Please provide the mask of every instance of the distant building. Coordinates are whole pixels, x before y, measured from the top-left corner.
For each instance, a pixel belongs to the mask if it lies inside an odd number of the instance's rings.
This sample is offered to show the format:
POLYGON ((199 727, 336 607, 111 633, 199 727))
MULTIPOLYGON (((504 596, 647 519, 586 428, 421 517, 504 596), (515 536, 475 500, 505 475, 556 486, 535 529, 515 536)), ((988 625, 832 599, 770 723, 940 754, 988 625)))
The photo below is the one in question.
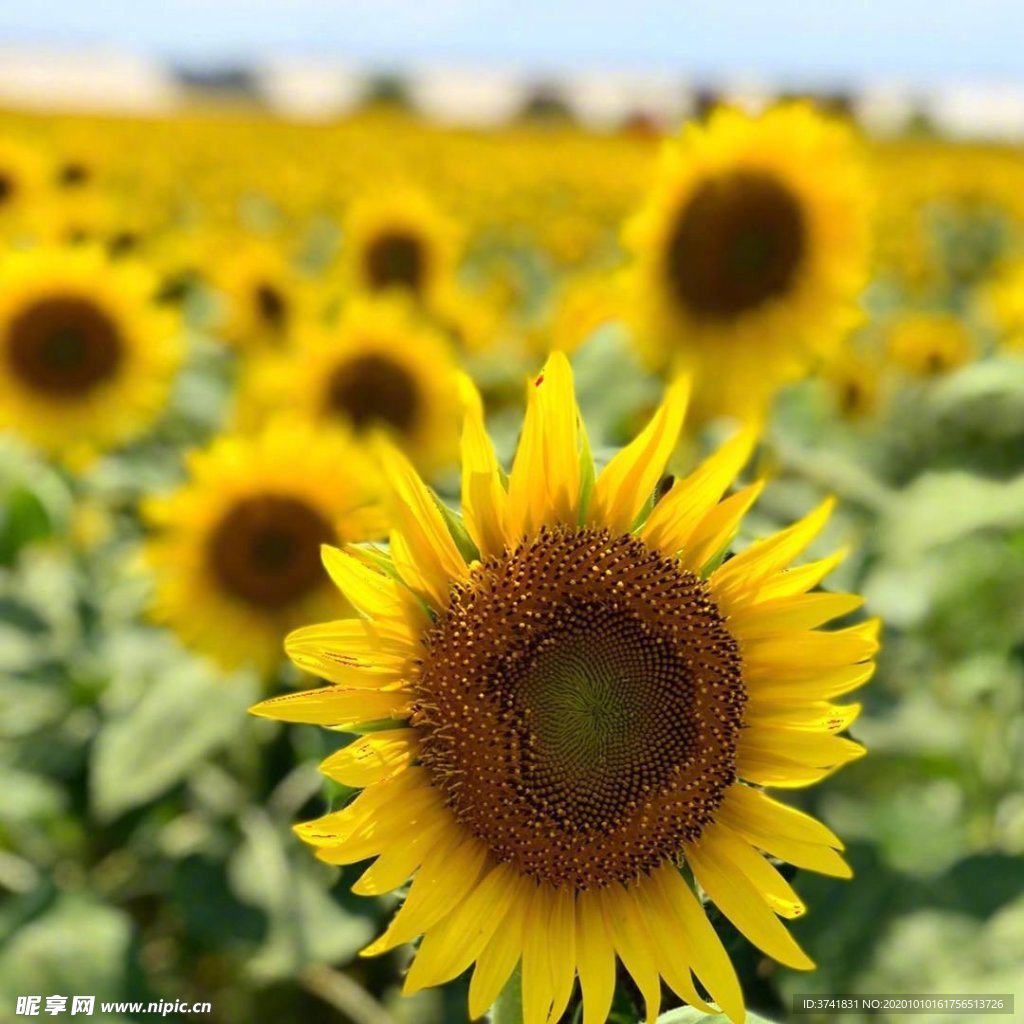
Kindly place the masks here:
POLYGON ((105 49, 42 49, 9 45, 0 48, 0 105, 14 108, 59 111, 147 114, 163 113, 174 109, 182 101, 181 89, 171 73, 151 60, 105 49))
POLYGON ((265 103, 274 111, 282 116, 302 120, 329 120, 350 111, 365 97, 367 86, 366 73, 353 65, 334 61, 289 57, 267 61, 257 67, 254 73, 257 87, 265 103))

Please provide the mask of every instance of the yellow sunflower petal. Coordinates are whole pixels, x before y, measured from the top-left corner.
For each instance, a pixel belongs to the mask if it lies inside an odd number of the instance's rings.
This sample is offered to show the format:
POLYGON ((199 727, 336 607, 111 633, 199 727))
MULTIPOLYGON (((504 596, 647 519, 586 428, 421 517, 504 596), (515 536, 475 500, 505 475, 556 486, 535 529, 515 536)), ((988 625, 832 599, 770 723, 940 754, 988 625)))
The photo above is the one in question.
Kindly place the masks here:
POLYGON ((699 996, 691 976, 690 951, 671 909, 661 898, 660 892, 650 878, 646 878, 633 887, 647 933, 658 962, 658 971, 670 988, 686 1002, 710 1015, 718 1012, 699 996))
POLYGON ((711 511, 747 461, 758 436, 757 429, 747 428, 742 430, 725 443, 686 478, 677 482, 657 504, 651 514, 638 532, 649 546, 666 554, 674 554, 690 545, 693 534, 701 519, 711 511))
POLYGON ((814 965, 774 914, 760 898, 756 889, 738 869, 734 868, 728 860, 719 858, 713 845, 705 845, 703 835, 700 841, 686 845, 685 854, 697 880, 709 897, 746 938, 774 959, 795 969, 813 969, 814 965))
POLYGON ((828 699, 843 695, 865 684, 872 676, 876 668, 874 662, 865 662, 822 671, 811 664, 795 663, 782 668, 770 666, 746 666, 745 674, 750 692, 760 701, 775 700, 785 702, 800 700, 814 701, 828 699))
POLYGON ((836 618, 849 614, 863 605, 863 598, 858 595, 841 593, 806 593, 747 604, 735 604, 729 614, 728 623, 730 632, 741 641, 765 637, 777 633, 812 629, 836 618))
POLYGON ((430 586, 423 579, 409 543, 400 531, 392 530, 389 535, 389 553, 394 569, 404 583, 411 591, 420 595, 420 599, 429 600, 428 592, 430 586))
POLYGON ((744 713, 744 721, 749 724, 782 726, 787 728, 804 729, 812 731, 834 733, 845 731, 858 717, 862 706, 858 704, 839 705, 821 701, 787 703, 779 700, 760 700, 749 696, 744 713))
POLYGON ((347 865, 375 857, 394 844, 404 842, 410 831, 430 830, 450 821, 449 812, 445 809, 436 792, 431 792, 431 787, 422 787, 418 792, 402 801, 383 805, 354 825, 350 833, 340 842, 321 839, 316 854, 317 858, 331 865, 347 865))
POLYGON ((426 932, 457 909, 471 893, 484 867, 488 849, 474 838, 467 839, 453 829, 453 835, 434 848, 417 874, 401 907, 384 934, 363 950, 361 956, 377 956, 426 932))
POLYGON ((492 869, 446 917, 426 934, 406 978, 403 993, 409 995, 425 987, 441 984, 459 975, 478 957, 506 914, 517 891, 516 883, 517 871, 507 863, 492 869))
POLYGON ((738 784, 731 787, 717 813, 719 821, 767 853, 797 866, 835 877, 850 878, 853 872, 836 850, 844 849, 841 841, 820 822, 797 810, 774 800, 758 789, 738 784))
POLYGON ((842 737, 805 731, 762 726, 754 726, 742 731, 737 750, 737 770, 743 779, 762 785, 790 788, 801 787, 819 781, 838 768, 863 756, 865 751, 861 745, 842 737))
POLYGON ((324 686, 315 689, 276 696, 263 701, 249 709, 253 715, 289 722, 316 724, 347 728, 384 719, 401 719, 406 718, 412 697, 409 693, 396 690, 384 691, 360 689, 348 689, 336 686, 324 686))
POLYGON ((615 948, 644 998, 647 1024, 653 1024, 660 1010, 661 986, 656 954, 643 925, 635 895, 618 884, 599 890, 597 895, 601 902, 606 927, 610 934, 615 948))
POLYGON ((806 906, 789 884, 775 868, 741 836, 718 822, 706 828, 701 838, 702 847, 711 855, 741 872, 775 913, 782 917, 791 918, 801 917, 806 910, 806 906))
POLYGON ((333 683, 355 688, 371 688, 389 686, 401 681, 416 650, 406 630, 367 620, 353 618, 296 629, 285 637, 284 648, 290 659, 301 669, 333 683))
POLYGON ((748 670, 769 673, 773 671, 783 672, 791 665, 817 669, 823 673, 833 668, 865 662, 878 652, 880 624, 878 620, 870 620, 845 629, 830 631, 821 630, 796 632, 752 640, 743 644, 743 658, 748 670))
POLYGON ((432 789, 422 768, 415 767, 363 790, 346 806, 315 819, 295 825, 292 830, 305 842, 318 847, 342 846, 363 823, 370 819, 385 806, 403 804, 409 809, 408 813, 415 815, 418 809, 436 801, 436 794, 432 789))
POLYGON ((363 896, 376 896, 392 891, 405 883, 421 866, 435 843, 440 839, 449 823, 439 819, 429 828, 419 828, 406 841, 392 845, 386 848, 351 887, 353 893, 363 896))
POLYGON ((828 498, 801 520, 784 530, 754 543, 721 566, 711 577, 711 583, 717 599, 729 611, 733 602, 745 591, 751 591, 764 579, 784 568, 805 549, 823 528, 835 507, 835 499, 828 498))
POLYGON ((680 564, 685 568, 702 575, 707 564, 721 553, 733 539, 744 517, 760 495, 764 487, 764 481, 758 481, 738 491, 715 506, 697 523, 680 554, 680 564))
POLYGON ((651 873, 651 879, 658 888, 664 905, 670 909, 686 940, 693 971, 714 1000, 735 1024, 741 1024, 745 1015, 743 995, 735 969, 718 936, 697 899, 674 865, 668 864, 651 873))
POLYGON ((453 582, 463 580, 467 574, 466 563, 446 526, 433 497, 405 456, 390 444, 380 442, 378 446, 383 473, 391 491, 394 521, 404 541, 415 571, 414 578, 405 580, 410 587, 419 591, 438 609, 446 607, 450 587, 453 582))
POLYGON ((533 883, 525 877, 520 877, 515 884, 519 886, 511 901, 508 912, 491 939, 483 949, 476 963, 469 988, 469 1001, 470 1017, 474 1019, 482 1017, 495 1002, 507 983, 523 951, 525 921, 529 906, 533 883))
POLYGON ((399 582, 366 564, 353 554, 325 544, 321 549, 323 564, 331 579, 354 608, 364 617, 375 620, 388 619, 404 619, 413 605, 399 582))
POLYGON ((325 759, 320 766, 320 771, 328 777, 344 785, 356 788, 362 788, 397 774, 410 764, 418 750, 417 733, 412 728, 375 732, 356 740, 325 759))
POLYGON ((644 504, 651 496, 677 443, 685 416, 690 389, 690 378, 681 378, 669 386, 663 402, 643 431, 611 459, 596 480, 588 514, 589 521, 594 525, 607 527, 612 533, 625 533, 631 529, 644 504))
POLYGON ((575 893, 567 886, 553 891, 550 897, 551 902, 548 929, 548 949, 547 956, 552 989, 552 1003, 548 1020, 558 1021, 564 1012, 572 992, 575 979, 575 893))
POLYGON ((576 957, 583 999, 583 1024, 605 1024, 613 1002, 616 979, 615 951, 605 924, 600 900, 592 890, 577 894, 576 957))
POLYGON ((576 522, 581 480, 579 457, 580 434, 579 415, 574 392, 571 368, 564 354, 557 351, 550 356, 544 368, 528 389, 528 404, 522 433, 509 477, 506 528, 506 539, 511 545, 534 533, 541 524, 569 523, 576 522))
POLYGON ((787 568, 764 580, 759 586, 757 592, 757 601, 768 601, 805 593, 821 583, 847 556, 849 549, 841 548, 830 556, 795 567, 787 568))
POLYGON ((553 908, 552 893, 549 887, 540 884, 533 892, 525 922, 522 962, 522 998, 523 1024, 546 1024, 552 1008, 554 983, 549 961, 552 951, 549 931, 553 908))
POLYGON ((771 836, 756 839, 748 836, 751 843, 770 855, 798 867, 836 878, 848 879, 853 877, 853 871, 841 855, 828 847, 786 838, 771 836))
POLYGON ((462 512, 468 532, 483 556, 500 554, 505 544, 505 525, 508 497, 501 481, 499 464, 479 411, 473 408, 466 414, 462 436, 462 512))
POLYGON ((807 843, 824 845, 840 850, 844 848, 842 842, 826 825, 802 811, 777 801, 761 790, 737 783, 730 787, 717 813, 723 822, 750 838, 765 838, 771 836, 778 836, 807 843))

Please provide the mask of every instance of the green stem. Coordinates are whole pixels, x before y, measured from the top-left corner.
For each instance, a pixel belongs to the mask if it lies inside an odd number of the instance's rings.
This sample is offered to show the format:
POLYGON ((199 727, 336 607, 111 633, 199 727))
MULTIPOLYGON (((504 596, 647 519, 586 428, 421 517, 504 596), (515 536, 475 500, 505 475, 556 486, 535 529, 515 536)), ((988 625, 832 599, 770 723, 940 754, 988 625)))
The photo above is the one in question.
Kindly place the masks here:
POLYGON ((512 974, 491 1010, 490 1017, 491 1024, 523 1024, 521 972, 518 964, 512 974))

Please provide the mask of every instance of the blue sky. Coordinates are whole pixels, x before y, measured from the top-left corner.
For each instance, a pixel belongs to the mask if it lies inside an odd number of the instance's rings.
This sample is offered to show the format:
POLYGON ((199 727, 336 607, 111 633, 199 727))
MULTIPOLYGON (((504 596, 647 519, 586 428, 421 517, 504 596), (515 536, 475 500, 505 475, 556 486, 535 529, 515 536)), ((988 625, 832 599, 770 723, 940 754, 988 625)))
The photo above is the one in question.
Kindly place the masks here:
POLYGON ((832 83, 888 78, 914 82, 1024 80, 1024 0, 189 0, 187 0, 0 0, 0 44, 114 45, 184 61, 236 60, 271 54, 313 54, 397 66, 412 61, 492 62, 535 70, 606 67, 663 70, 708 77, 724 75, 832 83))

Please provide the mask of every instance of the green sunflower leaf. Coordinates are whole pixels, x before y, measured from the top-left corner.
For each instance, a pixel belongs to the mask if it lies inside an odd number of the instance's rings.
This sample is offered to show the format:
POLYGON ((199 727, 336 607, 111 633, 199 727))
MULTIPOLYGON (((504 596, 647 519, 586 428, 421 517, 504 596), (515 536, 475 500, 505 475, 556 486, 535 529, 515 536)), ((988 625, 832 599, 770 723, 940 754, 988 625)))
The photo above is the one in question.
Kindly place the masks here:
MULTIPOLYGON (((13 1008, 19 994, 92 994, 98 1000, 123 998, 128 984, 132 931, 131 921, 125 913, 83 893, 60 896, 44 913, 25 923, 4 946, 0 964, 0 1004, 13 1008)), ((117 1015, 103 1018, 114 1023, 128 1019, 117 1015)))
MULTIPOLYGON (((668 1011, 657 1018, 657 1024, 730 1024, 729 1018, 724 1014, 709 1015, 696 1008, 687 1006, 668 1011)), ((746 1015, 746 1024, 774 1024, 769 1019, 749 1011, 746 1015)))
POLYGON ((156 673, 140 698, 122 713, 112 715, 102 727, 93 750, 91 775, 92 803, 98 816, 107 821, 157 796, 187 777, 208 754, 226 743, 246 720, 246 708, 255 700, 254 679, 242 673, 226 678, 200 659, 180 659, 156 673))
POLYGON ((0 564, 11 565, 22 548, 30 544, 48 538, 52 532, 52 519, 41 499, 32 491, 19 485, 10 491, 0 509, 0 564))

